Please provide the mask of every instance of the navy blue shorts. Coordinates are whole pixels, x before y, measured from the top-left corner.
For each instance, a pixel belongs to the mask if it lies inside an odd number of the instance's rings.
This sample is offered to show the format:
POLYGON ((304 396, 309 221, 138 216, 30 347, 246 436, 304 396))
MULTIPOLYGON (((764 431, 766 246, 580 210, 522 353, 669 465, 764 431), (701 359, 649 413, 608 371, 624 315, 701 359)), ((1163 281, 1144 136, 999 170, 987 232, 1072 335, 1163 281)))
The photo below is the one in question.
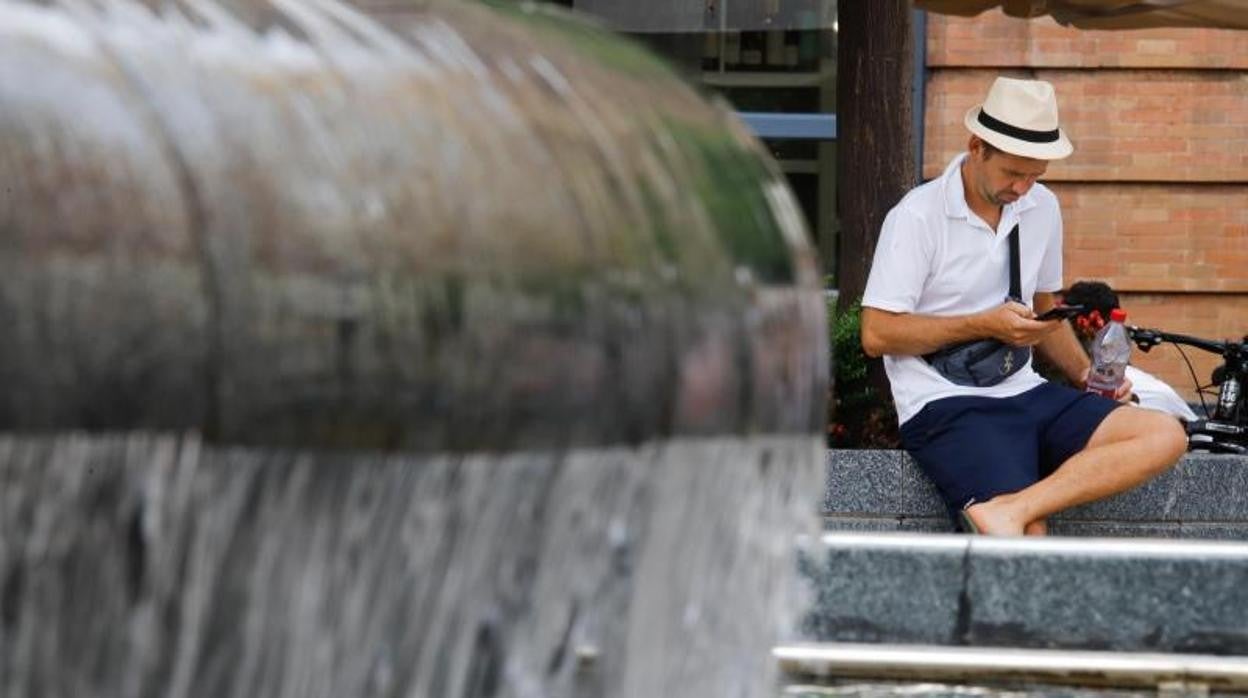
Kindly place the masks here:
POLYGON ((940 491, 951 511, 1007 493, 1021 490, 1047 476, 1074 454, 1082 450, 1103 419, 1120 404, 1107 398, 1053 383, 1047 383, 1009 399, 968 396, 945 398, 927 404, 901 427, 902 444, 940 491))

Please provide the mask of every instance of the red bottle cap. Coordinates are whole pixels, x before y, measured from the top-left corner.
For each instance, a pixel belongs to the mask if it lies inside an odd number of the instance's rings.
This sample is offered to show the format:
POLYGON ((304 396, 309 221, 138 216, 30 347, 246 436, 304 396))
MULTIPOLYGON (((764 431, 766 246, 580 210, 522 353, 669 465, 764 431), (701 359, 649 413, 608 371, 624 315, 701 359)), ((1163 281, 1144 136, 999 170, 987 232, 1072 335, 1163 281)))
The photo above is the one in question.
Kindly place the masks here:
POLYGON ((1125 310, 1121 308, 1114 308, 1111 312, 1111 321, 1121 323, 1125 322, 1127 318, 1127 314, 1125 310))

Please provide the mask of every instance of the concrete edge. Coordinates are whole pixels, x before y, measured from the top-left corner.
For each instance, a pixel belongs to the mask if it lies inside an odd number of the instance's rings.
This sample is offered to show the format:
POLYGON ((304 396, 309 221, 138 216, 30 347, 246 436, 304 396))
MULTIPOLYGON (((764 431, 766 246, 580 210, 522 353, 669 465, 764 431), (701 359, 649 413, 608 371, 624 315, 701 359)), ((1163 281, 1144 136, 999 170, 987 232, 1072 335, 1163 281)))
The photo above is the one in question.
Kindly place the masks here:
POLYGON ((1248 691, 1248 659, 1217 656, 1118 652, 926 646, 922 645, 876 645, 853 643, 796 643, 775 647, 771 653, 785 675, 807 677, 839 677, 923 680, 950 679, 962 682, 1001 681, 1033 681, 1056 684, 1131 687, 1152 687, 1171 682, 1198 684, 1222 690, 1248 691))

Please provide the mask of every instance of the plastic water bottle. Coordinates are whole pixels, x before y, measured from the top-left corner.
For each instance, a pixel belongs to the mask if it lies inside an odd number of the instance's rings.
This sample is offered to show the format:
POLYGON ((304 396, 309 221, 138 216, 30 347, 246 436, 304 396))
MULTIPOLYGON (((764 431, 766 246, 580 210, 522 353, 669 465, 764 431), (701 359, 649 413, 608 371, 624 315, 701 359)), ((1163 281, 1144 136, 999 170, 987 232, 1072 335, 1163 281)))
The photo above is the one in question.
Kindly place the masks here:
POLYGON ((1097 393, 1112 399, 1125 378, 1125 370, 1131 356, 1131 343, 1124 324, 1127 317, 1126 312, 1119 307, 1111 311, 1110 321, 1097 333, 1092 346, 1091 366, 1086 387, 1087 391, 1097 393))

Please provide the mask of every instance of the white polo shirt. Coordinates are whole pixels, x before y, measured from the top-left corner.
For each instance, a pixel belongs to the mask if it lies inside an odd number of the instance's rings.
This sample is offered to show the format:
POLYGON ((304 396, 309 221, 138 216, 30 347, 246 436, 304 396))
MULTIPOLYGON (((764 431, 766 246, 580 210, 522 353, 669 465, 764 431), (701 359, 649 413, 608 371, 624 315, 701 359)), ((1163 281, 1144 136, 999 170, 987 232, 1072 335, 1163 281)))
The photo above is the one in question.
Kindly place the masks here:
MULTIPOLYGON (((996 232, 966 205, 960 170, 965 153, 955 158, 940 177, 911 190, 888 214, 882 226, 862 305, 892 312, 940 316, 964 315, 983 311, 1001 304, 1009 293, 1009 245, 1006 237, 1015 224, 1019 223, 1021 294, 1028 305, 1036 291, 1051 292, 1062 288, 1062 226, 1058 202, 1052 192, 1037 182, 1025 196, 1005 206, 996 232)), ((993 387, 960 386, 949 381, 919 357, 886 355, 884 361, 900 423, 904 423, 931 401, 956 396, 1011 397, 1044 383, 1029 362, 1023 369, 993 387)))

